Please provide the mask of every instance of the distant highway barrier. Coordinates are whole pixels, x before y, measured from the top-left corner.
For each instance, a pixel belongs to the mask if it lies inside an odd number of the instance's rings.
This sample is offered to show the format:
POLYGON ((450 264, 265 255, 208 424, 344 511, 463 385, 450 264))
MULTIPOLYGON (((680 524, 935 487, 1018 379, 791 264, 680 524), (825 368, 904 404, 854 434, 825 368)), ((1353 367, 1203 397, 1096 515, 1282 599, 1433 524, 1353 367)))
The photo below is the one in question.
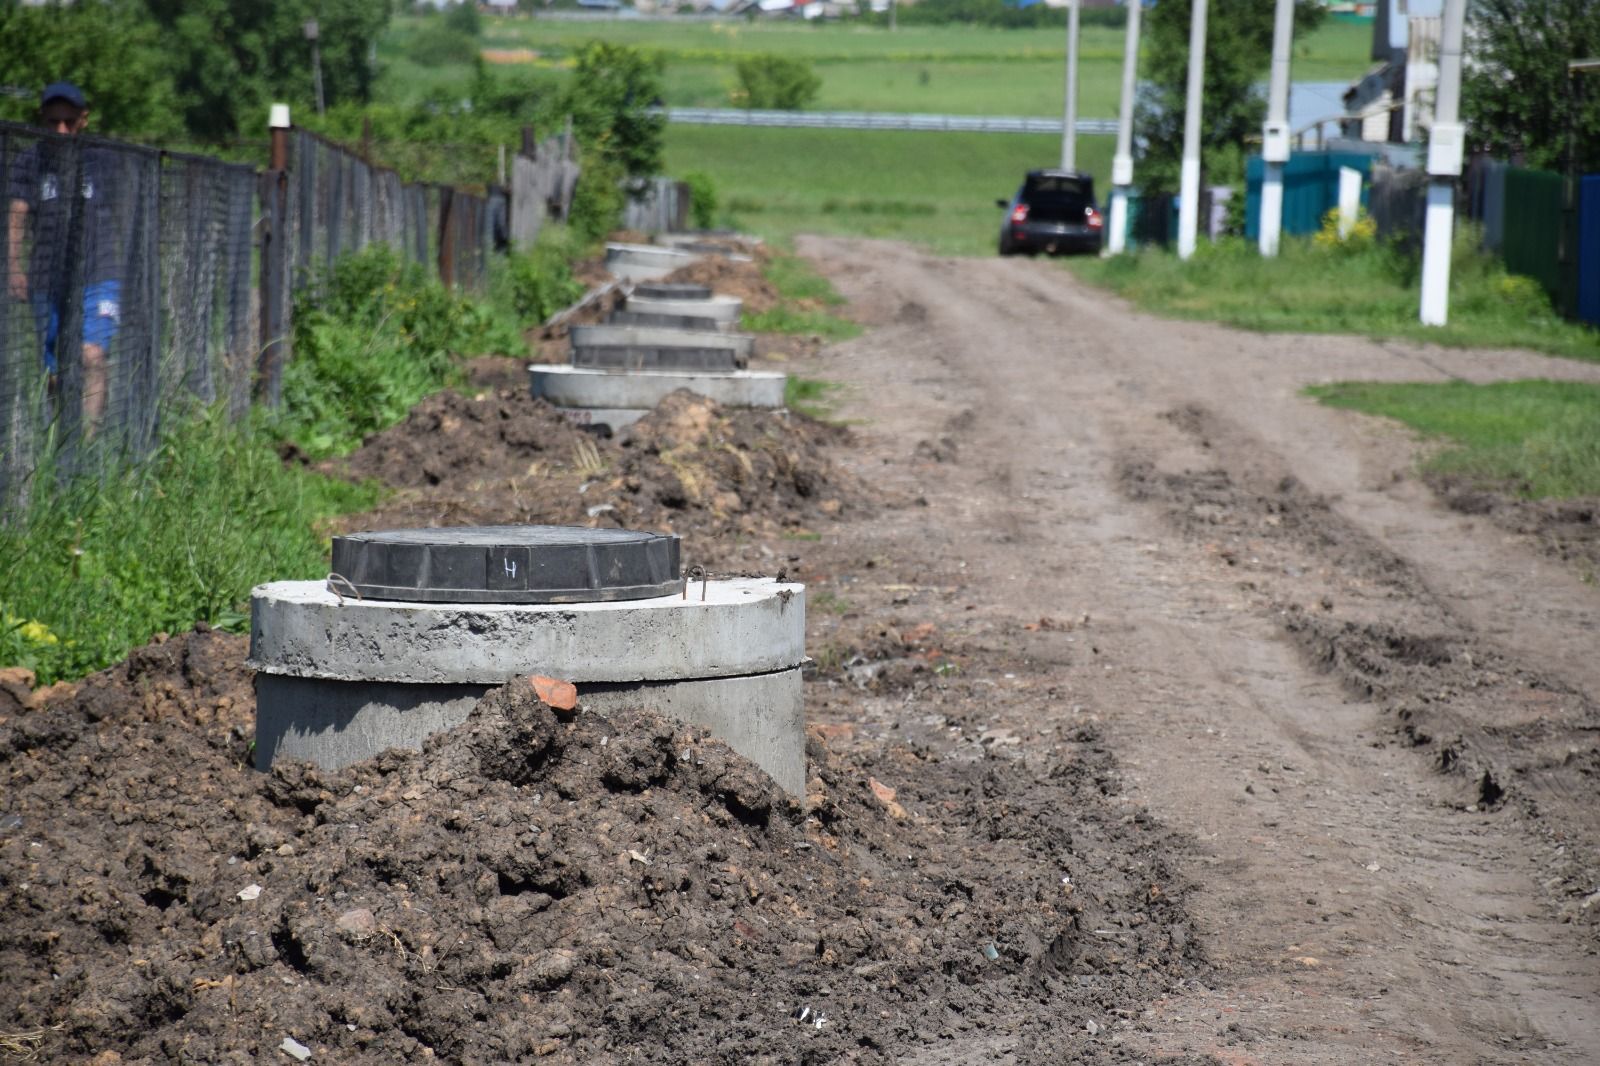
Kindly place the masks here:
MULTIPOLYGON (((804 111, 692 108, 657 109, 673 123, 764 127, 1032 134, 1059 134, 1062 129, 1062 119, 1024 116, 1000 116, 828 111, 804 111)), ((1077 132, 1083 135, 1114 135, 1118 129, 1115 119, 1078 119, 1077 132)))

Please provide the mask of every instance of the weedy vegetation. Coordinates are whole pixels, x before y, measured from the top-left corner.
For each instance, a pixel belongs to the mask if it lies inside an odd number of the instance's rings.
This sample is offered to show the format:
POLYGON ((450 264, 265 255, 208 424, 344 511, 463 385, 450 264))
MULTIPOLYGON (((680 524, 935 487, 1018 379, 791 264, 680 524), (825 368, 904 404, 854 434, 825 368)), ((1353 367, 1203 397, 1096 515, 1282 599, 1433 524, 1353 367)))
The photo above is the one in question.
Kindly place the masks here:
POLYGON ((330 518, 374 507, 382 494, 376 486, 352 484, 282 458, 286 451, 308 459, 342 454, 358 446, 365 435, 398 421, 419 399, 458 380, 459 355, 526 350, 517 323, 541 318, 575 290, 560 238, 500 266, 487 302, 453 293, 382 245, 342 259, 308 283, 297 296, 293 360, 284 373, 282 402, 234 424, 216 409, 172 422, 151 458, 130 468, 112 462, 93 474, 68 477, 45 462, 0 519, 0 664, 32 669, 41 683, 80 676, 117 661, 156 632, 188 630, 197 620, 228 630, 245 627, 248 590, 265 580, 318 577, 326 571, 330 518))
POLYGON ((1082 279, 1106 286, 1146 310, 1170 317, 1204 319, 1264 332, 1353 333, 1382 339, 1401 338, 1459 347, 1519 347, 1576 359, 1600 360, 1600 334, 1561 319, 1535 281, 1507 273, 1499 260, 1478 250, 1478 237, 1470 226, 1458 227, 1452 267, 1449 324, 1443 327, 1423 326, 1418 320, 1418 262, 1415 254, 1368 238, 1342 242, 1319 239, 1285 239, 1279 258, 1265 260, 1252 242, 1234 238, 1202 243, 1187 264, 1167 250, 1149 249, 1117 258, 1071 260, 1070 267, 1082 279))

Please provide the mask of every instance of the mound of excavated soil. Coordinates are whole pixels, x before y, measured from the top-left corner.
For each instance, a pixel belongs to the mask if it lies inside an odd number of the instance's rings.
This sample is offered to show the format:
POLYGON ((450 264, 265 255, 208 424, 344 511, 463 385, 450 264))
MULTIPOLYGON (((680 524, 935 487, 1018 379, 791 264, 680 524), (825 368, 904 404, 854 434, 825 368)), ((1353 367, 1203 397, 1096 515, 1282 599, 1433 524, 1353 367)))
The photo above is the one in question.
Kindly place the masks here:
POLYGON ((532 462, 570 459, 573 448, 592 438, 523 388, 508 387, 470 397, 448 390, 429 396, 413 407, 404 420, 365 439, 361 447, 344 459, 326 464, 325 469, 360 479, 375 479, 396 488, 435 486, 468 479, 498 479, 526 472, 532 462))
POLYGON ((723 534, 773 532, 823 522, 849 510, 865 508, 866 492, 827 459, 823 447, 848 441, 848 431, 796 414, 726 408, 689 392, 677 392, 615 440, 603 440, 581 430, 523 390, 502 390, 473 399, 449 391, 424 400, 398 425, 370 437, 357 452, 326 469, 378 480, 403 490, 374 512, 345 521, 346 528, 516 523, 548 523, 650 529, 684 534, 695 562, 717 565, 708 555, 710 541, 723 534))
POLYGON ((810 796, 791 802, 765 775, 705 734, 643 711, 556 717, 521 680, 489 693, 462 727, 433 739, 422 754, 393 752, 335 774, 286 763, 263 775, 245 765, 249 711, 241 638, 203 632, 153 645, 50 705, 0 723, 0 768, 6 807, 0 822, 0 1029, 34 1035, 46 1060, 264 1062, 304 1047, 316 1062, 718 1062, 889 1062, 1027 1006, 1019 1045, 1041 1062, 1065 1032, 1164 990, 1194 969, 1186 924, 1164 855, 1170 841, 1104 802, 1109 767, 1092 733, 1028 765, 991 770, 905 751, 836 756, 814 741, 810 796))
POLYGON ((708 255, 678 269, 662 280, 666 283, 675 283, 708 285, 716 295, 736 297, 743 301, 743 314, 756 314, 770 310, 780 302, 781 298, 776 288, 763 276, 761 256, 753 257, 748 261, 736 261, 722 256, 708 255))

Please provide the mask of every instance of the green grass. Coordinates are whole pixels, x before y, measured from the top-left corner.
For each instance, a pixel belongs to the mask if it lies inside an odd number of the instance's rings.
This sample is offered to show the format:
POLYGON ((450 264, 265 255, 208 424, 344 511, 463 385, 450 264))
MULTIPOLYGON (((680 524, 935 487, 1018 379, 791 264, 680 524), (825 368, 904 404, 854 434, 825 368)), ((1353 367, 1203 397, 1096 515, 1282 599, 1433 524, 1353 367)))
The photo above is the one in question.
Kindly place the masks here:
POLYGON ((342 259, 296 295, 295 358, 284 375, 282 405, 232 425, 218 411, 174 420, 155 454, 132 470, 113 463, 103 475, 58 479, 48 467, 35 472, 29 491, 0 510, 0 666, 28 666, 43 683, 79 676, 116 662, 155 633, 186 631, 198 621, 235 629, 246 623, 250 587, 267 580, 319 577, 328 567, 327 518, 373 507, 381 490, 327 478, 279 458, 280 441, 314 455, 340 454, 404 416, 414 402, 455 378, 455 355, 523 348, 514 323, 537 320, 551 303, 568 296, 566 265, 555 249, 536 252, 503 267, 509 272, 497 281, 499 307, 463 297, 422 276, 386 248, 376 247, 342 259))
POLYGON ((1463 382, 1432 384, 1340 383, 1310 388, 1306 392, 1329 405, 1394 418, 1430 437, 1448 441, 1450 445, 1426 459, 1425 468, 1440 474, 1455 475, 1531 498, 1600 497, 1600 385, 1533 380, 1476 385, 1463 382))
POLYGON ((0 526, 0 665, 30 667, 42 683, 79 676, 115 662, 159 631, 187 631, 197 620, 235 629, 245 625, 249 588, 266 580, 316 577, 326 572, 328 544, 317 525, 329 516, 373 506, 377 490, 352 485, 282 463, 269 435, 229 424, 215 412, 171 431, 151 460, 138 468, 58 486, 48 469, 36 474, 31 499, 0 526))
POLYGON ((790 375, 785 382, 785 407, 821 421, 835 421, 835 409, 831 397, 843 386, 836 382, 790 375))
MULTIPOLYGON (((949 254, 990 254, 994 249, 1001 214, 993 201, 1011 196, 1027 169, 1053 165, 1059 159, 1059 139, 1054 136, 673 126, 666 131, 667 172, 703 171, 713 177, 728 223, 782 243, 801 233, 908 239, 949 254)), ((1096 174, 1103 187, 1109 176, 1113 138, 1089 137, 1078 139, 1079 166, 1096 174)))
MULTIPOLYGON (((538 53, 537 66, 559 68, 572 49, 594 38, 656 50, 666 59, 666 103, 678 107, 728 107, 736 59, 746 54, 770 52, 812 60, 823 82, 815 109, 1054 116, 1062 107, 1062 32, 1058 29, 1011 30, 961 26, 909 26, 893 32, 848 22, 822 26, 777 22, 560 22, 512 19, 487 21, 481 44, 486 49, 526 49, 538 53)), ((417 18, 399 17, 380 44, 381 75, 377 98, 397 103, 415 101, 428 91, 465 84, 471 73, 468 66, 424 67, 409 60, 406 48, 421 23, 417 18)), ((1345 81, 1359 77, 1370 64, 1371 24, 1330 21, 1298 47, 1292 76, 1301 81, 1345 81)), ((1121 29, 1086 25, 1080 41, 1080 113, 1087 117, 1115 118, 1119 91, 1123 36, 1121 29)))
POLYGON ((1414 261, 1374 245, 1362 251, 1319 248, 1309 239, 1289 239, 1277 260, 1262 259, 1254 245, 1237 239, 1203 243, 1187 264, 1168 251, 1150 250, 1115 258, 1074 260, 1067 266, 1085 280, 1108 287, 1144 309, 1171 317, 1212 320, 1243 328, 1269 332, 1353 333, 1379 338, 1402 338, 1451 346, 1524 348, 1576 359, 1600 361, 1600 333, 1562 320, 1535 282, 1507 275, 1498 261, 1475 252, 1475 233, 1461 226, 1454 256, 1448 326, 1428 328, 1418 321, 1419 294, 1414 261))
POLYGON ((805 260, 780 250, 768 261, 764 273, 780 294, 781 302, 770 310, 743 315, 743 328, 753 332, 815 335, 829 341, 845 340, 860 335, 861 326, 830 311, 846 303, 827 279, 814 271, 805 260))

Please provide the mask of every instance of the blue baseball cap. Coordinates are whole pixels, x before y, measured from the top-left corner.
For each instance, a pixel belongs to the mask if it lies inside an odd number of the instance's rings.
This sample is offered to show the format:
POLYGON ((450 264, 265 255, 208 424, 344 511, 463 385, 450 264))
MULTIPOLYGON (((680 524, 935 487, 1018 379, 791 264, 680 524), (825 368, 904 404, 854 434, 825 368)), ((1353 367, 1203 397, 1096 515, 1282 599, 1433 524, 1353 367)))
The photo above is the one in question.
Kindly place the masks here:
POLYGON ((56 100, 61 100, 69 103, 81 110, 87 110, 87 104, 83 93, 77 86, 69 82, 62 81, 50 84, 41 92, 40 105, 42 107, 56 100))

